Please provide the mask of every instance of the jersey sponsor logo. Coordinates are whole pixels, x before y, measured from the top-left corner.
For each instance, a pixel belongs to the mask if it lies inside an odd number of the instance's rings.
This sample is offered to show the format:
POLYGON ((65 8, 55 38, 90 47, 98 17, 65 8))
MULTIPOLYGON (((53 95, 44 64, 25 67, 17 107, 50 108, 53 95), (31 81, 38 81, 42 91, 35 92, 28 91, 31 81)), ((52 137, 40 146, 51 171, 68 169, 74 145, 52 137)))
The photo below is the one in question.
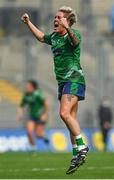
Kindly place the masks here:
POLYGON ((60 39, 56 40, 53 40, 52 38, 52 45, 55 46, 61 43, 61 40, 60 39))
POLYGON ((26 97, 26 103, 31 104, 37 103, 36 102, 36 101, 35 97, 31 96, 32 97, 26 97))
POLYGON ((61 46, 65 44, 66 43, 62 40, 64 39, 52 39, 51 42, 52 42, 52 46, 54 46, 61 45, 61 46))

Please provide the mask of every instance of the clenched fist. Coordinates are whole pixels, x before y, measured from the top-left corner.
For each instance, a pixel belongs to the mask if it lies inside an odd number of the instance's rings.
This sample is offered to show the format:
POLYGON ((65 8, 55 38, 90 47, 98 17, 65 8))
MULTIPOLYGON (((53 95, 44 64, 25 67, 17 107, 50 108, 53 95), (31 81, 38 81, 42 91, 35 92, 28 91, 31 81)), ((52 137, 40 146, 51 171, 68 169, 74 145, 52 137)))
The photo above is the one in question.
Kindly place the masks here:
POLYGON ((22 14, 21 20, 26 24, 28 24, 29 20, 29 16, 26 12, 23 16, 22 14))
POLYGON ((59 24, 63 26, 63 27, 67 29, 68 27, 69 29, 69 25, 67 19, 63 17, 63 19, 62 17, 59 21, 59 24))

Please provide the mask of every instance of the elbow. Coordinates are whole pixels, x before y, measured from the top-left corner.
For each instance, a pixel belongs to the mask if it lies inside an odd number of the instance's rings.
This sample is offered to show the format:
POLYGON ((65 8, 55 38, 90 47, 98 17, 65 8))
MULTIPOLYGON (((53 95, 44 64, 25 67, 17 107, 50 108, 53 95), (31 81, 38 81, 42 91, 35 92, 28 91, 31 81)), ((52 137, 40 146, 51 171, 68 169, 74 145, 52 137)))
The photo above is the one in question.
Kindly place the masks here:
POLYGON ((43 34, 39 36, 37 36, 37 38, 38 40, 43 43, 44 41, 44 34, 43 34))
POLYGON ((76 42, 74 43, 73 43, 72 47, 75 48, 80 44, 76 42))
POLYGON ((72 42, 72 47, 75 48, 79 45, 79 41, 75 40, 73 41, 72 42))
POLYGON ((43 43, 44 43, 44 38, 40 38, 40 40, 39 41, 43 43))
POLYGON ((42 38, 36 37, 38 41, 42 42, 43 43, 44 42, 44 38, 42 38))

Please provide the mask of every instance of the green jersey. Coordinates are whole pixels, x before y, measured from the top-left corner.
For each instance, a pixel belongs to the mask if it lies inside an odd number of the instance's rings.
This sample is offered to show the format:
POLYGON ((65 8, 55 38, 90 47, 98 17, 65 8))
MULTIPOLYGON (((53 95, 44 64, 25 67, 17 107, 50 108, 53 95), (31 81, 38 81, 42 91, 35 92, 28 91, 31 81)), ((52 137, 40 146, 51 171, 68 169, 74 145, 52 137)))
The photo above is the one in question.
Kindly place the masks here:
POLYGON ((81 36, 78 30, 74 29, 71 30, 73 30, 75 35, 79 42, 79 44, 74 48, 72 45, 72 41, 68 33, 63 36, 62 36, 58 33, 47 34, 44 36, 44 40, 47 44, 51 45, 51 47, 53 54, 54 58, 54 62, 56 78, 58 82, 58 84, 65 82, 76 82, 78 83, 85 84, 84 74, 83 73, 80 63, 80 52, 81 36))
POLYGON ((37 90, 32 93, 25 93, 22 99, 20 106, 23 107, 27 106, 29 114, 30 117, 35 118, 39 118, 44 111, 44 104, 45 98, 43 94, 40 90, 37 90))

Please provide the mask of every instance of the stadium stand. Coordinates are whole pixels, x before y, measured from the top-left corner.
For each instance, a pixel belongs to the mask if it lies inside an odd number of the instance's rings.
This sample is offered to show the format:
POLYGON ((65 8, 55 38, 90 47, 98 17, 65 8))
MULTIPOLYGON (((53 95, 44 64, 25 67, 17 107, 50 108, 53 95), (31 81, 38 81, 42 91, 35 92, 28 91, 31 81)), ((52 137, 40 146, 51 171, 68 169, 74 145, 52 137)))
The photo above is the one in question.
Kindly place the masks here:
POLYGON ((16 104, 20 104, 19 103, 22 97, 22 94, 20 90, 16 87, 6 80, 0 80, 0 96, 1 96, 12 103, 16 104))
MULTIPOLYGON (((55 99, 57 99, 57 87, 53 71, 53 63, 52 56, 49 50, 50 48, 45 45, 40 46, 34 38, 32 40, 28 37, 25 38, 16 36, 10 36, 0 40, 0 46, 1 50, 0 57, 0 92, 1 96, 6 98, 0 104, 3 110, 1 115, 0 113, 0 123, 1 127, 7 127, 8 118, 6 116, 10 117, 13 121, 10 126, 17 127, 15 120, 15 111, 16 107, 13 105, 18 103, 21 96, 21 92, 24 88, 24 84, 27 79, 31 78, 35 78, 39 81, 41 88, 43 88, 48 98, 50 99, 52 112, 50 114, 49 127, 57 127, 55 126, 63 127, 62 123, 57 123, 52 119, 59 119, 57 109, 58 104, 59 103, 55 104, 55 99), (10 114, 6 115, 6 109, 9 109, 9 113, 10 114), (27 43, 27 39, 29 39, 31 44, 27 43), (55 114, 53 113, 55 110, 55 114)), ((79 105, 82 107, 80 113, 79 111, 79 116, 82 127, 86 127, 87 123, 84 119, 86 112, 91 111, 94 119, 94 123, 93 120, 90 126, 97 127, 97 122, 96 111, 99 100, 101 96, 101 92, 99 92, 98 87, 101 87, 101 91, 106 92, 104 89, 106 88, 112 97, 113 102, 113 96, 114 86, 112 80, 114 77, 114 67, 113 56, 114 58, 113 46, 110 42, 110 38, 104 36, 104 32, 110 32, 110 21, 109 16, 111 7, 113 4, 113 0, 104 1, 95 0, 97 1, 91 0, 91 3, 89 7, 91 8, 90 14, 94 23, 93 25, 94 29, 87 31, 86 21, 83 25, 82 18, 83 14, 81 13, 81 9, 83 5, 81 0, 71 0, 69 4, 69 0, 63 0, 61 4, 61 0, 57 1, 52 1, 51 7, 52 15, 61 5, 65 4, 68 5, 72 4, 72 7, 76 9, 79 17, 79 22, 78 20, 79 28, 82 33, 82 54, 81 59, 83 68, 87 78, 87 98, 86 102, 79 105), (103 88, 107 82, 108 86, 103 88), (99 73, 103 74, 99 78, 99 73), (95 99, 93 98, 98 95, 98 98, 95 99), (103 23, 103 26, 100 25, 103 23)), ((28 6, 34 8, 41 6, 41 1, 18 0, 15 0, 12 4, 16 7, 24 6, 23 7, 28 6)), ((49 30, 44 23, 41 27, 51 32, 52 27, 48 26, 49 30)), ((5 1, 1 0, 0 5, 1 7, 5 7, 5 1)), ((46 5, 47 0, 45 0, 45 7, 41 8, 49 8, 49 5, 46 5)), ((18 19, 21 17, 15 17, 18 19)))

